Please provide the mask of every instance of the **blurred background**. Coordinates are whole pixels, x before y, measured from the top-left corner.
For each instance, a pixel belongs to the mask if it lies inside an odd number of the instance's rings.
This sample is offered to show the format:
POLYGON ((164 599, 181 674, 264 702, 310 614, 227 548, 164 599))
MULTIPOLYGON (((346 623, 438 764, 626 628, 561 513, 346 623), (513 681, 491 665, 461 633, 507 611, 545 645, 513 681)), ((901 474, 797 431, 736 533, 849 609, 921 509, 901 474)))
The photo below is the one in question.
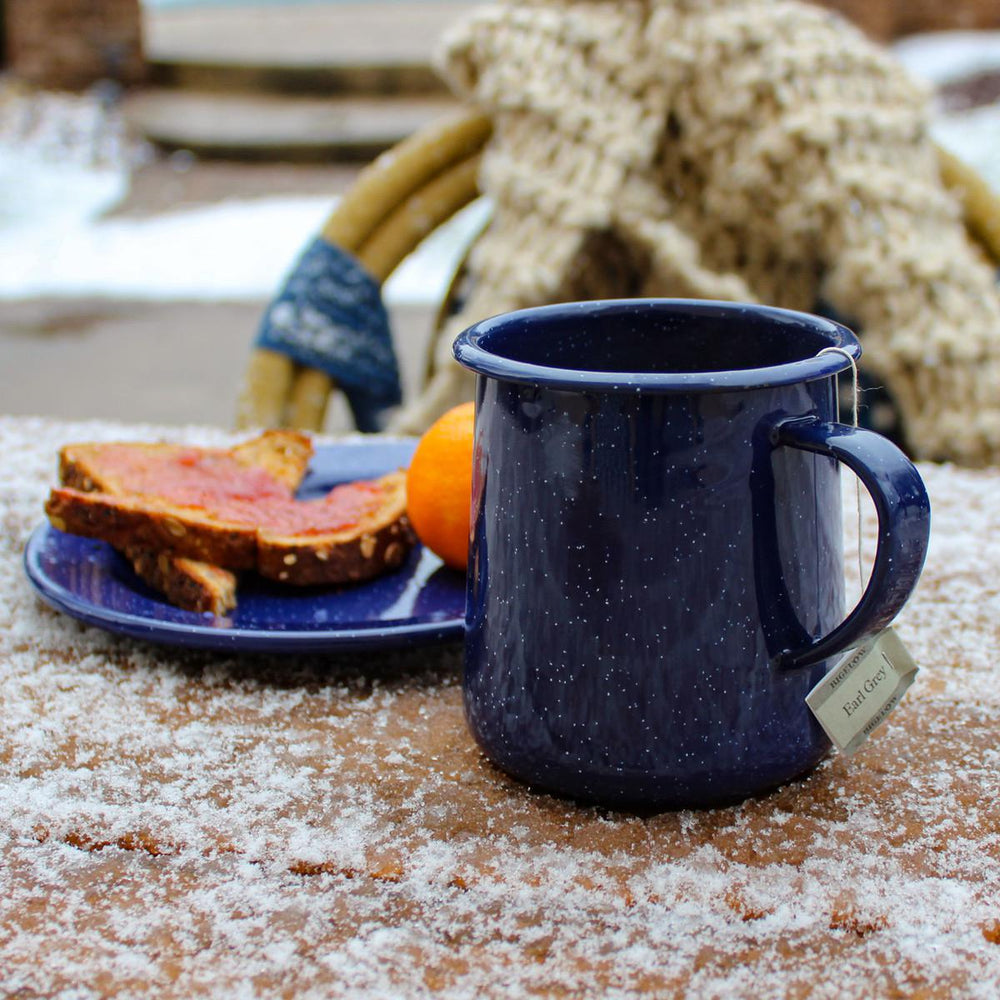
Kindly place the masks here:
MULTIPOLYGON (((0 0, 0 413, 229 426, 260 315, 294 260, 364 164, 415 130, 455 107, 430 65, 439 37, 473 0, 0 0)), ((830 0, 832 6, 886 45, 935 90, 934 135, 1000 190, 1000 0, 830 0)), ((436 308, 467 242, 480 224, 484 208, 474 205, 426 241, 391 278, 385 290, 407 390, 415 387, 436 308)), ((327 418, 330 430, 349 426, 342 404, 327 418)))

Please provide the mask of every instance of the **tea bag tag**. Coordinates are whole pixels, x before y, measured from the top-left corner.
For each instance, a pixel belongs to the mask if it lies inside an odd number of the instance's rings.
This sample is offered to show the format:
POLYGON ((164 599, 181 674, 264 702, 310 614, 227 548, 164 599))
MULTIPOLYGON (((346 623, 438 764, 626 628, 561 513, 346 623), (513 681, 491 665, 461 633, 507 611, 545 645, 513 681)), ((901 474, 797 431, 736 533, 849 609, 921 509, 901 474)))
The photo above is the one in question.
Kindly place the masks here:
POLYGON ((882 724, 897 705, 917 674, 918 666, 892 627, 882 631, 879 635, 850 651, 837 664, 806 696, 806 703, 838 751, 846 756, 853 755, 877 727, 882 724))

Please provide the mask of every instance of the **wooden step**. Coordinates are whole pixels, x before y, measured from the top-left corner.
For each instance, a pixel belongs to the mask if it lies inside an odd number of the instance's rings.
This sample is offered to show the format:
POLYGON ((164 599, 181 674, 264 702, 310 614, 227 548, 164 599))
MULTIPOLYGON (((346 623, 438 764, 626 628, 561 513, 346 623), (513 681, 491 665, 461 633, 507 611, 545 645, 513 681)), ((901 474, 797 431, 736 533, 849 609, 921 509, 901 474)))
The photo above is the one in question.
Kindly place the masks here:
POLYGON ((441 95, 447 93, 447 87, 430 65, 417 63, 409 64, 353 64, 304 66, 227 64, 187 60, 175 61, 150 60, 148 64, 148 79, 153 86, 194 91, 200 93, 247 93, 293 95, 335 95, 342 96, 365 95, 441 95))
POLYGON ((305 161, 370 159, 433 120, 454 111, 457 102, 447 96, 351 97, 313 97, 150 89, 127 97, 124 110, 132 129, 167 150, 186 149, 205 157, 223 157, 232 159, 305 161))
POLYGON ((468 0, 369 0, 319 5, 308 3, 269 6, 249 4, 144 9, 144 46, 155 84, 205 91, 244 91, 282 93, 401 93, 418 94, 440 92, 444 87, 430 66, 445 29, 470 9, 468 0))

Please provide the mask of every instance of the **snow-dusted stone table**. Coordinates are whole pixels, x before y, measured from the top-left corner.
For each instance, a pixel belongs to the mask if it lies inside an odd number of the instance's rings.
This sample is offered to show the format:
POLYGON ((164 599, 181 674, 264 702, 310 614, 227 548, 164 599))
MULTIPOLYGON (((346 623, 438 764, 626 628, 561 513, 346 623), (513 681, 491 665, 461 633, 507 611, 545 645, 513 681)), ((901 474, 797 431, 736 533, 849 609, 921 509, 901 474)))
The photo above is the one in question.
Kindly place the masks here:
POLYGON ((830 758, 806 779, 734 808, 637 817, 584 808, 523 789, 484 763, 463 726, 459 685, 460 649, 456 643, 379 656, 262 659, 183 653, 117 638, 58 615, 36 599, 21 570, 22 551, 55 473, 55 451, 67 440, 169 436, 201 443, 227 440, 218 432, 0 418, 0 860, 0 994, 22 996, 293 997, 524 996, 997 996, 1000 982, 1000 472, 923 466, 934 508, 933 540, 925 576, 897 627, 924 669, 899 711, 855 759, 830 758))

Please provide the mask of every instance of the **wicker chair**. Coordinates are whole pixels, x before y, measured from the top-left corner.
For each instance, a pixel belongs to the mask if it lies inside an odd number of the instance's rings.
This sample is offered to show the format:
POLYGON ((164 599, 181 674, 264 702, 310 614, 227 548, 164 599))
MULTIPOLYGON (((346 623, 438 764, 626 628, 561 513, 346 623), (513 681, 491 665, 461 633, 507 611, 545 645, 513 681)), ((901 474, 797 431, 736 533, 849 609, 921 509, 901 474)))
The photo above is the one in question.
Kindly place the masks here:
MULTIPOLYGON (((436 123, 407 139, 366 167, 323 227, 324 239, 353 254, 374 278, 383 283, 422 239, 477 196, 477 173, 481 151, 491 132, 490 120, 480 114, 465 114, 436 123)), ((284 426, 316 431, 323 428, 328 400, 335 387, 327 374, 295 365, 288 357, 273 351, 256 349, 252 355, 238 408, 237 427, 284 426)), ((939 150, 941 169, 945 184, 959 193, 968 229, 990 260, 1000 263, 1000 199, 973 170, 947 152, 939 150)))
MULTIPOLYGON (((353 255, 381 284, 427 235, 477 196, 477 173, 481 151, 492 130, 488 119, 480 115, 460 115, 432 125, 408 138, 365 168, 323 227, 322 237, 353 255)), ((280 426, 317 430, 322 428, 333 381, 325 373, 296 366, 289 358, 274 351, 257 349, 253 354, 238 407, 237 427, 280 426)))

